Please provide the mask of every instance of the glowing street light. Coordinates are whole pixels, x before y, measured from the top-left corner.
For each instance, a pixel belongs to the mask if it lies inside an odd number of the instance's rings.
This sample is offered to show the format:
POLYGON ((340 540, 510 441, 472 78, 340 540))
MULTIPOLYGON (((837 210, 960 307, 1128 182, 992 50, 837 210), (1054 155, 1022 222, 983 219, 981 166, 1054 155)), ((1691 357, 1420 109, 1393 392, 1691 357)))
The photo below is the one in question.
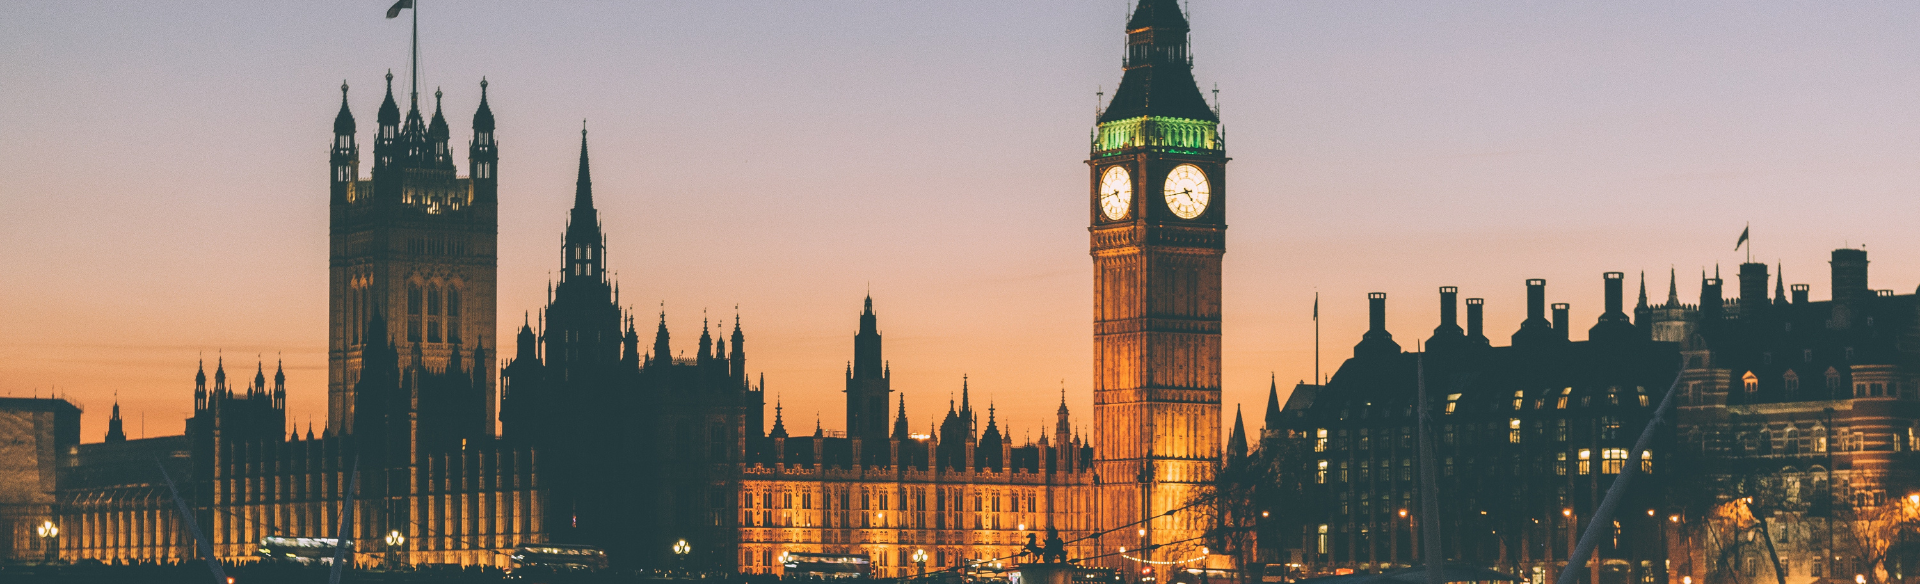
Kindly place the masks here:
POLYGON ((46 550, 46 559, 50 562, 56 558, 56 553, 54 547, 55 539, 59 535, 59 530, 58 526, 49 520, 36 527, 36 534, 44 540, 43 550, 46 550))
POLYGON ((386 559, 389 569, 398 565, 400 552, 407 538, 397 530, 391 530, 383 537, 387 547, 385 551, 386 559))
POLYGON ((691 553, 691 545, 684 539, 679 539, 671 548, 676 558, 676 562, 684 573, 685 558, 691 553))
POLYGON ((923 577, 925 574, 925 566, 928 559, 928 555, 924 549, 917 549, 911 556, 912 561, 916 564, 918 575, 923 577))

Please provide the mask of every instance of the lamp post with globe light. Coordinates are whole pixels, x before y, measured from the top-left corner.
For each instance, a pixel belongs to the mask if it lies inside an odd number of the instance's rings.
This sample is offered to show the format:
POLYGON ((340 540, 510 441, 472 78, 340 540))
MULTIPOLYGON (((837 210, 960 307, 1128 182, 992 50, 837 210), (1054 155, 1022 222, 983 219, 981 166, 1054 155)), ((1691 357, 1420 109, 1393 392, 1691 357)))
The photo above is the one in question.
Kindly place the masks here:
POLYGON ((403 547, 408 539, 397 530, 392 530, 383 538, 386 545, 386 561, 389 571, 399 566, 400 560, 403 556, 403 547))
POLYGON ((691 551, 691 545, 684 539, 680 539, 672 546, 672 550, 676 558, 676 564, 684 576, 685 573, 685 565, 686 559, 691 551))
POLYGON ((57 557, 57 552, 55 546, 59 532, 58 526, 49 520, 36 527, 36 533, 43 541, 43 548, 45 552, 45 561, 50 562, 54 561, 57 557))
POLYGON ((924 549, 916 549, 911 558, 916 565, 917 569, 917 576, 921 577, 925 577, 925 568, 928 556, 924 549))

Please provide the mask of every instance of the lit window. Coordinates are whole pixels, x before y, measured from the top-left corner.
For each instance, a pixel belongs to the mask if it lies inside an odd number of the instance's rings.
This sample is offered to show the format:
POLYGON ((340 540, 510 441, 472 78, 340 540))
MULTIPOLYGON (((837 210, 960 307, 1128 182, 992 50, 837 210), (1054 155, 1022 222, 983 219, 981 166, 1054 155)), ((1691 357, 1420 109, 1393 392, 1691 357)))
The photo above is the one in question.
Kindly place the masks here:
POLYGON ((1517 444, 1521 443, 1521 420, 1515 418, 1510 420, 1509 427, 1509 439, 1510 443, 1517 444))
POLYGON ((1742 384, 1746 393, 1753 394, 1757 392, 1759 388, 1758 382, 1758 378, 1753 372, 1749 371, 1742 376, 1742 384))
POLYGON ((1580 449, 1578 452, 1578 474, 1585 475, 1591 473, 1591 450, 1587 449, 1580 449))

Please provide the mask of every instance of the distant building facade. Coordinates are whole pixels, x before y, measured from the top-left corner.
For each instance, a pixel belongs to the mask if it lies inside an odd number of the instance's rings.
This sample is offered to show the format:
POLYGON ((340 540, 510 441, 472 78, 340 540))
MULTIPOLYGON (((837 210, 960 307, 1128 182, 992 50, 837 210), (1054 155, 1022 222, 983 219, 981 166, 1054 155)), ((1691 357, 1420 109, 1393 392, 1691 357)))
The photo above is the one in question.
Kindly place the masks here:
POLYGON ((1305 504, 1265 501, 1283 512, 1259 528, 1262 558, 1300 564, 1312 572, 1411 565, 1419 558, 1418 457, 1413 453, 1416 368, 1424 366, 1434 434, 1446 559, 1508 569, 1535 581, 1554 578, 1600 499, 1632 457, 1631 449, 1669 387, 1677 387, 1675 415, 1656 434, 1624 499, 1586 577, 1625 582, 1719 581, 1734 573, 1771 578, 1776 553, 1790 582, 1811 582, 1875 571, 1894 577, 1920 569, 1920 545, 1897 536, 1914 514, 1919 477, 1920 389, 1913 370, 1920 333, 1916 296, 1867 289, 1865 251, 1843 248, 1832 253, 1833 300, 1813 302, 1804 283, 1788 287, 1763 264, 1743 264, 1738 298, 1724 298, 1720 278, 1702 276, 1699 303, 1681 303, 1674 281, 1663 304, 1649 304, 1643 280, 1632 320, 1622 308, 1623 274, 1606 273, 1606 307, 1585 341, 1568 341, 1565 304, 1545 310, 1544 281, 1528 281, 1528 317, 1507 347, 1492 347, 1482 332, 1481 301, 1468 298, 1468 328, 1456 326, 1456 289, 1441 288, 1442 319, 1422 354, 1403 352, 1385 330, 1385 294, 1371 295, 1371 330, 1326 385, 1299 384, 1283 408, 1272 392, 1260 447, 1280 478, 1271 492, 1299 495, 1305 504))

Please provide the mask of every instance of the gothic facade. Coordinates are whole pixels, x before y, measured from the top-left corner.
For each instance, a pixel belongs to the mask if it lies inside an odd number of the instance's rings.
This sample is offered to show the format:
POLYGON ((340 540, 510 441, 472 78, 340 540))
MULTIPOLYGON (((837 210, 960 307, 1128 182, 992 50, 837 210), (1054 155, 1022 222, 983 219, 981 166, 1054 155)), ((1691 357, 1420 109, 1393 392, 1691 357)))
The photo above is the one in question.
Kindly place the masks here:
MULTIPOLYGON (((1132 548, 1146 562, 1189 564, 1205 556, 1206 518, 1189 507, 1204 495, 1221 459, 1221 268, 1225 245, 1226 155, 1217 112, 1204 100, 1191 74, 1187 19, 1174 0, 1140 0, 1128 20, 1124 74, 1115 95, 1098 116, 1089 161, 1089 227, 1094 268, 1094 470, 1101 478, 1098 527, 1119 532, 1100 537, 1099 549, 1132 548)), ((1132 568, 1122 557, 1107 557, 1105 565, 1132 568)))

